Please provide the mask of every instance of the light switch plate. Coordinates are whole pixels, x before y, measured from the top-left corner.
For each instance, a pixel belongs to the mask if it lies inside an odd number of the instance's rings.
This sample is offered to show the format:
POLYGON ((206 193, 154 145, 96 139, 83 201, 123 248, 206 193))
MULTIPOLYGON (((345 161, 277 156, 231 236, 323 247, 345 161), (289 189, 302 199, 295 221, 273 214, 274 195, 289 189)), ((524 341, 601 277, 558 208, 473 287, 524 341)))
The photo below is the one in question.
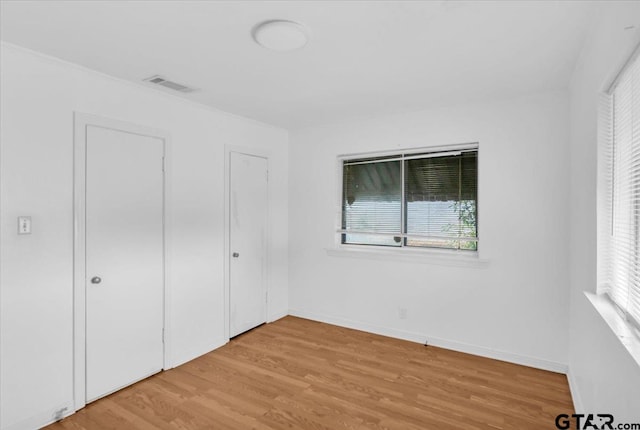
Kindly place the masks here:
POLYGON ((31 234, 31 217, 29 216, 22 216, 18 217, 18 234, 31 234))

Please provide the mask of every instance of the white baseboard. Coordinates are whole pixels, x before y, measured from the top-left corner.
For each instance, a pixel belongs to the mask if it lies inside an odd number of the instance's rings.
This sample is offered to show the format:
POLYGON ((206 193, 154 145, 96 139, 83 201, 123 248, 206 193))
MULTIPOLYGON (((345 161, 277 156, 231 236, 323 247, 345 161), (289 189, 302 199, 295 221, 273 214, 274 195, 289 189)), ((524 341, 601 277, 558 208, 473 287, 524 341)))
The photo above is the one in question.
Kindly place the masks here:
MULTIPOLYGON (((28 418, 1 428, 0 430, 31 430, 41 428, 50 424, 60 419, 71 415, 76 412, 72 401, 34 415, 28 418), (55 418, 56 412, 67 407, 61 417, 55 418)), ((180 366, 185 363, 214 350, 226 344, 229 340, 219 340, 210 343, 204 348, 200 350, 195 350, 174 359, 165 370, 180 366)))
POLYGON ((540 369, 560 373, 566 374, 568 370, 567 364, 493 349, 434 337, 424 334, 377 326, 344 318, 297 309, 291 309, 289 312, 290 315, 363 331, 424 344, 426 342, 430 345, 461 352, 540 369))
POLYGON ((572 399, 574 405, 574 409, 576 413, 584 413, 584 407, 582 402, 578 385, 577 381, 575 378, 573 373, 569 370, 567 376, 569 387, 572 399))
POLYGON ((42 428, 74 413, 75 413, 73 402, 71 399, 70 401, 36 414, 26 419, 14 423, 7 426, 3 426, 1 430, 30 430, 42 428), (65 409, 61 416, 56 417, 56 412, 65 409))
POLYGON ((271 323, 276 321, 289 315, 289 312, 286 310, 282 311, 280 311, 272 313, 268 318, 267 323, 271 323))
MULTIPOLYGON (((577 382, 566 364, 497 350, 433 337, 424 334, 373 325, 344 318, 297 309, 291 309, 290 311, 271 315, 268 322, 272 322, 286 316, 290 315, 339 326, 423 344, 427 341, 429 345, 522 365, 555 372, 567 374, 568 381, 576 413, 584 411, 579 393, 577 382)), ((63 418, 74 413, 73 401, 35 415, 29 418, 2 428, 1 430, 30 430, 43 427, 54 422, 55 412, 66 407, 63 418)), ((176 367, 227 344, 228 340, 220 340, 210 344, 201 351, 193 351, 174 360, 171 367, 176 367)))
POLYGON ((192 360, 210 352, 223 346, 228 343, 228 339, 220 339, 215 341, 208 343, 205 347, 198 350, 194 350, 180 356, 172 358, 171 365, 166 370, 177 367, 192 360))

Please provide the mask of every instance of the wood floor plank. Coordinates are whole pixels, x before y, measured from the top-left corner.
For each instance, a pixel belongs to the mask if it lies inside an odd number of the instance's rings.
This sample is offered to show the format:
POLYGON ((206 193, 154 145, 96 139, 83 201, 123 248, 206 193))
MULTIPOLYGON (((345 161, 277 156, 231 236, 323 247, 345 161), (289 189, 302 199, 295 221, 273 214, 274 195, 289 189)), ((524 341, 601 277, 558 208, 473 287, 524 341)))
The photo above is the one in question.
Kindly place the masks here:
POLYGON ((559 374, 358 331, 289 316, 241 335, 225 346, 174 369, 156 375, 90 404, 79 412, 46 428, 53 430, 164 429, 172 430, 239 429, 274 430, 294 429, 313 430, 430 430, 493 430, 554 428, 554 419, 559 413, 573 414, 573 408, 566 376, 559 374))

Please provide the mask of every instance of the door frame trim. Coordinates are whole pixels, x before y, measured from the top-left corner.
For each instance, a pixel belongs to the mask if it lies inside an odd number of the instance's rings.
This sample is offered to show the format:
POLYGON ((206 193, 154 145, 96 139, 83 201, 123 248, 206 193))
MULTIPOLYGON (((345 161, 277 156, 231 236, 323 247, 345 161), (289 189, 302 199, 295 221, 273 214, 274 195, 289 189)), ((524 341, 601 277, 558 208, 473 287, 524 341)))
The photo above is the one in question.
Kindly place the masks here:
POLYGON ((170 136, 167 132, 119 120, 74 111, 73 124, 74 131, 73 138, 73 293, 73 387, 74 407, 76 411, 83 408, 86 404, 86 251, 85 247, 86 235, 85 225, 86 187, 86 130, 89 125, 157 138, 163 141, 164 159, 163 190, 163 331, 164 338, 163 353, 163 369, 171 368, 170 303, 170 257, 171 241, 170 228, 171 200, 170 196, 171 172, 171 147, 170 136))
MULTIPOLYGON (((225 144, 224 171, 224 202, 225 206, 224 215, 224 320, 224 327, 225 339, 230 339, 230 273, 231 255, 230 236, 231 204, 230 199, 231 195, 230 166, 231 152, 264 158, 267 162, 267 174, 269 179, 270 166, 271 166, 272 151, 266 149, 253 147, 225 144)), ((269 322, 269 309, 270 285, 269 281, 270 269, 270 254, 272 217, 271 198, 271 182, 268 178, 267 183, 267 225, 265 251, 265 265, 263 273, 266 296, 265 301, 265 322, 269 322)))

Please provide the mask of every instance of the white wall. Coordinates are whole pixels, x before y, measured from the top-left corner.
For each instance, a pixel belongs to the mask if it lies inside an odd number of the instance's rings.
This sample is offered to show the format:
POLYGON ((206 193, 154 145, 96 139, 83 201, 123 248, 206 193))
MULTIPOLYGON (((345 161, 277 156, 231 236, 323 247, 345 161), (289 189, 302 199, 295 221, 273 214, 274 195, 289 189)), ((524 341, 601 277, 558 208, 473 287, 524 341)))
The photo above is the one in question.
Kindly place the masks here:
POLYGON ((570 269, 571 283, 570 350, 569 359, 572 393, 578 410, 590 413, 612 413, 618 422, 640 422, 640 368, 584 295, 583 291, 596 292, 596 208, 597 142, 597 95, 615 75, 640 40, 640 2, 601 4, 596 14, 598 18, 586 42, 572 79, 570 93, 571 123, 571 226, 570 269), (630 25, 635 25, 635 29, 623 30, 630 25))
POLYGON ((566 91, 537 95, 511 100, 426 111, 294 131, 290 136, 289 200, 290 204, 290 245, 289 280, 291 313, 312 318, 413 340, 426 339, 431 343, 456 349, 560 371, 566 370, 568 343, 568 203, 569 199, 568 98, 566 91), (340 154, 462 143, 479 141, 479 246, 481 257, 488 260, 487 267, 458 267, 389 260, 350 258, 328 255, 325 250, 334 246, 336 223, 336 196, 339 178, 336 174, 336 156, 340 154), (399 319, 399 307, 407 308, 407 319, 399 319))
POLYGON ((117 119, 166 131, 171 137, 172 246, 170 259, 171 267, 170 364, 177 365, 224 344, 223 262, 224 220, 224 144, 264 148, 271 152, 270 194, 273 202, 271 231, 269 308, 271 319, 287 314, 287 279, 287 198, 288 138, 287 131, 202 107, 153 90, 114 79, 74 66, 2 44, 1 109, 1 260, 0 279, 1 321, 1 379, 0 428, 35 428, 51 420, 54 410, 72 405, 72 236, 73 111, 78 111, 117 119), (33 235, 17 236, 16 224, 18 215, 32 216, 33 235))
POLYGON ((189 103, 174 97, 2 44, 1 102, 0 341, 0 428, 33 428, 50 421, 53 411, 72 405, 72 195, 73 111, 96 114, 164 130, 172 136, 172 298, 171 311, 172 365, 177 365, 223 344, 224 145, 255 146, 271 151, 272 245, 270 252, 270 319, 290 313, 414 340, 428 339, 430 343, 560 371, 569 363, 573 396, 580 411, 613 413, 618 422, 639 420, 640 370, 582 293, 596 290, 596 96, 640 38, 638 18, 635 30, 622 30, 640 16, 640 2, 604 5, 573 76, 570 93, 547 93, 511 100, 446 108, 293 131, 289 151, 286 131, 189 103), (326 255, 334 245, 336 210, 336 156, 340 154, 480 141, 480 182, 479 227, 481 256, 488 264, 470 267, 326 255), (31 236, 16 236, 16 216, 32 215, 34 232, 31 236), (400 319, 398 309, 407 308, 407 319, 400 319))

